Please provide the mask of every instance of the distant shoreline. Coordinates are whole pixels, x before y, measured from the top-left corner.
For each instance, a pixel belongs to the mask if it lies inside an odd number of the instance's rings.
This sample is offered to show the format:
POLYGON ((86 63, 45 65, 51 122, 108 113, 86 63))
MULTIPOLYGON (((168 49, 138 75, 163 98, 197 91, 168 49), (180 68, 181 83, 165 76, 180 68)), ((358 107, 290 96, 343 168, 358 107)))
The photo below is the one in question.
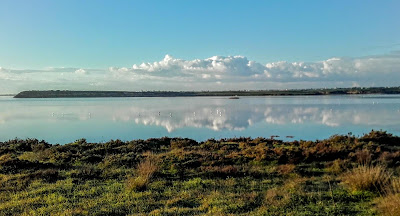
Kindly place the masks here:
POLYGON ((142 91, 138 92, 128 91, 76 91, 58 90, 36 91, 23 91, 14 96, 14 95, 7 95, 16 98, 68 98, 113 97, 190 97, 213 96, 222 96, 226 97, 237 96, 297 96, 320 95, 348 95, 371 94, 400 94, 400 87, 374 87, 364 88, 359 87, 355 88, 351 88, 309 89, 276 90, 249 90, 227 91, 142 91))

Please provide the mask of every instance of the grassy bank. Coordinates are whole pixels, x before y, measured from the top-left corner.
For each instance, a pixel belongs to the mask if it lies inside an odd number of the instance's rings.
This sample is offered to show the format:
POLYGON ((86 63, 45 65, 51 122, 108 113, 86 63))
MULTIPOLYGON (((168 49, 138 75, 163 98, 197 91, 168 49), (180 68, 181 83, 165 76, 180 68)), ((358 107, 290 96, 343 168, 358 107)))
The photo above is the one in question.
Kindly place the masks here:
POLYGON ((350 215, 398 215, 400 203, 399 161, 400 157, 400 138, 381 131, 373 131, 361 137, 347 136, 333 136, 327 140, 283 142, 278 140, 259 138, 254 139, 246 138, 211 140, 199 143, 191 139, 167 138, 129 141, 125 142, 116 140, 105 143, 87 143, 84 139, 65 145, 53 145, 33 139, 25 140, 12 140, 0 143, 0 215, 350 215))

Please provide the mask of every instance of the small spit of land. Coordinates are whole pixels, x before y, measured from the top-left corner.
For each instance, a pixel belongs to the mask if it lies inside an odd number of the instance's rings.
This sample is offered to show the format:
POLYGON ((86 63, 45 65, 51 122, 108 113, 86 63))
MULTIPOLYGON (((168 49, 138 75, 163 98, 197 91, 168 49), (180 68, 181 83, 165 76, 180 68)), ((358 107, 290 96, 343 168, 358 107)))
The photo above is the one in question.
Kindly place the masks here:
POLYGON ((273 139, 257 138, 212 139, 202 142, 180 138, 166 138, 126 141, 114 140, 104 143, 89 143, 82 139, 66 145, 53 145, 34 139, 21 140, 17 139, 0 143, 0 215, 373 215, 377 214, 390 215, 400 215, 400 137, 394 136, 383 131, 373 131, 361 137, 349 135, 336 135, 326 140, 285 142, 273 139))
POLYGON ((335 95, 358 94, 400 94, 400 87, 375 87, 363 88, 360 87, 356 88, 343 88, 321 89, 303 89, 281 90, 253 90, 231 91, 142 91, 138 92, 120 91, 68 91, 60 90, 38 91, 24 91, 17 94, 14 98, 65 98, 88 97, 183 97, 206 96, 283 96, 308 95, 335 95))

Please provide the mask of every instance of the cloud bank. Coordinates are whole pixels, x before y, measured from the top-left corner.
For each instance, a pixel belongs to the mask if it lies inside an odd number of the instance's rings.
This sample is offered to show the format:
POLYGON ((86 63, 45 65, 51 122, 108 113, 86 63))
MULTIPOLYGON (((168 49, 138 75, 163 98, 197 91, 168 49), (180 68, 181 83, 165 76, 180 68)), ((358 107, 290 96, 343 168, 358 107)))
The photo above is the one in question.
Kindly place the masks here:
POLYGON ((367 86, 399 86, 396 80, 400 80, 400 52, 393 52, 389 54, 354 58, 337 57, 315 62, 290 62, 282 61, 263 64, 250 60, 243 56, 216 56, 205 59, 184 60, 167 55, 159 62, 135 64, 131 67, 111 67, 107 69, 73 68, 48 68, 40 70, 34 69, 27 69, 21 70, 4 68, 0 67, 0 92, 12 92, 35 89, 39 90, 48 89, 93 90, 129 90, 133 91, 144 90, 215 90, 297 88, 367 86))

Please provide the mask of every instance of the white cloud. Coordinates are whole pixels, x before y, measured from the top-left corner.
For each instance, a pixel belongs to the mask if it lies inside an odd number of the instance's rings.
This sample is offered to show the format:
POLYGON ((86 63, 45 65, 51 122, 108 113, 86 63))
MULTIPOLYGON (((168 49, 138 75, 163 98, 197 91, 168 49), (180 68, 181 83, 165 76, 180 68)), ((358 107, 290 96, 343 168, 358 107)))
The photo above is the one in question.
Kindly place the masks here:
POLYGON ((88 74, 86 70, 82 69, 77 69, 79 70, 75 70, 75 74, 84 75, 88 74))
POLYGON ((72 68, 48 68, 40 70, 34 69, 27 69, 21 70, 0 68, 0 92, 14 92, 33 89, 64 89, 99 90, 99 86, 105 90, 211 90, 252 89, 330 87, 371 86, 382 86, 399 85, 396 81, 400 79, 400 52, 394 52, 386 55, 372 56, 356 58, 348 58, 338 57, 316 62, 290 62, 282 61, 263 64, 252 61, 243 56, 215 56, 204 59, 185 60, 166 55, 161 61, 149 63, 135 64, 131 67, 111 67, 107 69, 72 68))
POLYGON ((229 75, 248 76, 254 74, 262 73, 263 65, 260 64, 253 61, 249 61, 246 57, 240 56, 231 56, 227 57, 215 56, 207 59, 201 60, 200 59, 190 60, 177 59, 167 54, 162 61, 150 63, 135 64, 130 68, 121 68, 124 72, 128 72, 138 74, 146 74, 150 76, 183 76, 207 78, 214 77, 220 78, 225 75, 229 75))
POLYGON ((242 56, 227 56, 229 57, 216 56, 206 59, 184 60, 174 58, 167 54, 162 61, 150 63, 135 64, 130 68, 121 68, 115 72, 123 72, 127 74, 139 76, 143 78, 158 77, 186 77, 208 79, 215 78, 220 79, 224 82, 263 81, 284 82, 319 81, 349 81, 356 82, 361 80, 365 80, 378 78, 384 74, 399 77, 400 69, 400 54, 393 53, 389 55, 376 56, 357 58, 333 58, 317 62, 288 62, 284 61, 268 63, 264 65, 250 60, 242 56))

